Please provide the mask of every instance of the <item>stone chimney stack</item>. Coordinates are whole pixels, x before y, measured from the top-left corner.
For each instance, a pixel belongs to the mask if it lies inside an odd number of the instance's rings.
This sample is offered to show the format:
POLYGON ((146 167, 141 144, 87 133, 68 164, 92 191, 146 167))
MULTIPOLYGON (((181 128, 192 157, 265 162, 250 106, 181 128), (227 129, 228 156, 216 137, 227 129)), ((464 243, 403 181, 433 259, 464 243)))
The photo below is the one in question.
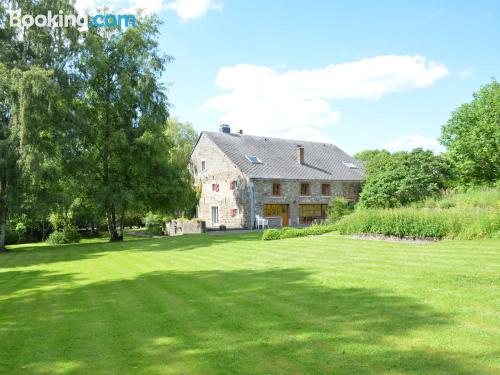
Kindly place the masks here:
POLYGON ((297 145, 296 152, 297 158, 297 162, 300 164, 304 164, 304 147, 301 145, 297 145))

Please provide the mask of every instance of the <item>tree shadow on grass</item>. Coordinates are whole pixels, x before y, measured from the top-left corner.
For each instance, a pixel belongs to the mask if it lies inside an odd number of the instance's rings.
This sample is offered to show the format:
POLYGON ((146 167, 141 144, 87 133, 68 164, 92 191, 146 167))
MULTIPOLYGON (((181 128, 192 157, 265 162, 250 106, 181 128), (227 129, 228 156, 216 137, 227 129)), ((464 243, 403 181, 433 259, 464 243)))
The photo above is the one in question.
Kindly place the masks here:
POLYGON ((404 347, 404 337, 418 330, 427 332, 440 329, 450 324, 450 318, 410 298, 377 288, 331 288, 315 284, 308 273, 300 269, 270 269, 262 271, 255 270, 186 272, 157 272, 126 280, 118 280, 59 289, 51 292, 39 291, 29 298, 19 297, 0 302, 0 373, 19 373, 20 367, 35 374, 63 372, 89 374, 127 373, 148 374, 183 373, 207 374, 372 373, 417 373, 478 374, 485 371, 480 360, 463 353, 430 350, 428 342, 414 348, 404 347))
POLYGON ((107 242, 99 243, 86 243, 62 245, 42 245, 38 244, 34 246, 25 245, 21 247, 15 248, 6 253, 0 253, 0 269, 5 268, 13 268, 62 262, 73 261, 84 259, 96 258, 106 253, 117 251, 180 251, 193 250, 202 247, 214 246, 227 243, 235 243, 245 241, 253 241, 261 239, 261 233, 257 232, 251 232, 240 234, 230 234, 222 236, 215 236, 206 234, 196 235, 188 235, 155 239, 136 239, 129 241, 117 242, 111 243, 107 242))

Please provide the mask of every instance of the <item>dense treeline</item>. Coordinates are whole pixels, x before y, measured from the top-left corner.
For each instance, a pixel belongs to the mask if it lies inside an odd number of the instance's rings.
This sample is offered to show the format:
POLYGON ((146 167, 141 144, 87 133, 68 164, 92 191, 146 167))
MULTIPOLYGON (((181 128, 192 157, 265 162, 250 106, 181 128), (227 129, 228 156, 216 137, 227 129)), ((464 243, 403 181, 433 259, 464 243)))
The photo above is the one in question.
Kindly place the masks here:
POLYGON ((385 150, 369 150, 358 153, 354 157, 365 162, 366 178, 360 197, 358 208, 391 208, 405 206, 411 203, 438 196, 446 189, 463 189, 479 186, 499 186, 500 180, 500 85, 495 79, 492 82, 482 87, 478 92, 474 93, 472 102, 464 104, 454 111, 446 124, 442 127, 441 143, 447 147, 447 151, 438 155, 419 149, 408 152, 399 152, 391 153, 385 150))
MULTIPOLYGON (((192 211, 195 194, 187 168, 186 142, 191 142, 196 136, 191 127, 168 119, 168 105, 166 91, 161 79, 170 58, 158 50, 158 21, 155 17, 141 16, 137 27, 127 29, 93 28, 81 33, 75 27, 53 28, 34 27, 22 30, 9 27, 6 11, 12 2, 0 0, 0 250, 4 250, 6 233, 16 234, 17 240, 42 240, 52 231, 69 232, 76 227, 87 227, 96 232, 105 226, 112 241, 122 240, 125 224, 138 224, 142 216, 149 211, 165 214, 192 211)), ((26 14, 45 14, 50 10, 72 15, 75 11, 70 1, 26 1, 14 2, 26 14)))

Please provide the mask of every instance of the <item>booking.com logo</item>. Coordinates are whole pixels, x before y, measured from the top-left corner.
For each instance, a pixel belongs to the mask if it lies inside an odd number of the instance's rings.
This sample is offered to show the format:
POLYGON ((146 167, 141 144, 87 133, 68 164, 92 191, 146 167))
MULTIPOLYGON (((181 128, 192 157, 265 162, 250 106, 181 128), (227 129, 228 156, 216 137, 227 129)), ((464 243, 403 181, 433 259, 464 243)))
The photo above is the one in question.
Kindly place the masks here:
POLYGON ((62 10, 56 13, 52 13, 52 11, 48 11, 46 15, 40 14, 35 16, 28 14, 23 15, 21 9, 9 10, 10 23, 10 27, 31 28, 32 26, 57 28, 58 27, 77 27, 81 31, 86 31, 90 27, 135 27, 137 22, 136 17, 130 14, 123 15, 121 14, 97 14, 93 16, 84 15, 64 14, 62 10))

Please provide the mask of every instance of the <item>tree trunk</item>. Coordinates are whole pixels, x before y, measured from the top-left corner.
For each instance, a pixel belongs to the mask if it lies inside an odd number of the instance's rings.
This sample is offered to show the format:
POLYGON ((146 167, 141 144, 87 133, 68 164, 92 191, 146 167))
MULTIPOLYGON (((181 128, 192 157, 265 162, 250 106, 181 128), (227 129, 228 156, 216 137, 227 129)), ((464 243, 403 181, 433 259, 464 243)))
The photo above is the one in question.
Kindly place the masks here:
MULTIPOLYGON (((2 218, 0 218, 0 252, 6 252, 7 250, 5 246, 5 241, 6 225, 5 220, 2 218)), ((4 215, 0 215, 1 216, 6 216, 4 215)))
MULTIPOLYGON (((6 226, 6 204, 5 200, 1 195, 3 194, 3 190, 0 186, 0 252, 6 252, 7 250, 5 246, 6 226)), ((3 185, 3 181, 0 181, 0 185, 3 185)))
POLYGON ((115 209, 114 205, 111 205, 111 207, 110 212, 107 213, 107 217, 108 229, 110 236, 109 242, 115 242, 123 240, 124 239, 120 237, 117 230, 116 220, 115 209))
MULTIPOLYGON (((2 171, 0 175, 0 252, 4 252, 7 251, 5 244, 6 231, 7 211, 7 200, 6 196, 7 194, 6 190, 7 186, 7 180, 6 171, 2 171)), ((4 155, 0 155, 1 158, 4 155)))
POLYGON ((120 218, 120 237, 122 241, 124 237, 124 217, 125 215, 123 211, 120 218))

